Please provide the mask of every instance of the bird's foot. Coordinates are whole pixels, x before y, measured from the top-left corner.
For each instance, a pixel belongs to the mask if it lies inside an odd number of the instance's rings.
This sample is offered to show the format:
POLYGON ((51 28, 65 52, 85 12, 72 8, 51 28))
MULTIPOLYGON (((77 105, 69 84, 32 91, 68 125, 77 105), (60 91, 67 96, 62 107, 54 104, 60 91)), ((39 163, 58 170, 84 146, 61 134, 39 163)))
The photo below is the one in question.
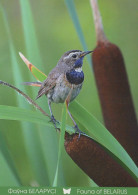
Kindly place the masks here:
POLYGON ((60 129, 58 128, 57 128, 56 124, 59 123, 52 114, 51 117, 50 122, 52 122, 53 123, 55 128, 58 130, 60 129))
POLYGON ((85 135, 85 133, 80 130, 76 124, 74 127, 75 130, 76 131, 74 132, 79 134, 78 139, 79 141, 81 134, 85 135))

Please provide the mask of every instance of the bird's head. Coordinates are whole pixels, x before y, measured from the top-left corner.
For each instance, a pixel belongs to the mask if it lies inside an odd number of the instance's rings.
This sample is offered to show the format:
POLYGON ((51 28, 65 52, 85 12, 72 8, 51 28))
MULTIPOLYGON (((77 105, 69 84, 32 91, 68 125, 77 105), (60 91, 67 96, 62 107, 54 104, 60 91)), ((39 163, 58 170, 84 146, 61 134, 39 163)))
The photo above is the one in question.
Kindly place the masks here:
POLYGON ((88 51, 84 52, 86 51, 75 50, 71 50, 69 51, 65 53, 64 53, 59 62, 60 65, 61 63, 69 69, 74 69, 81 68, 83 64, 83 58, 88 54, 92 52, 93 51, 88 51))

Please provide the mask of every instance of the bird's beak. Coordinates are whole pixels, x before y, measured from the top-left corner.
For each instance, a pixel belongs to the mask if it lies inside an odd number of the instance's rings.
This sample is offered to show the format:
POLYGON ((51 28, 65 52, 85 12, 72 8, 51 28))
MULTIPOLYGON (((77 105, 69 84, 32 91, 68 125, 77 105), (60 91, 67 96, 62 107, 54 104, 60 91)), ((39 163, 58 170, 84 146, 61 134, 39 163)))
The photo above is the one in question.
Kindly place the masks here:
POLYGON ((84 57, 86 55, 93 52, 94 51, 85 51, 87 52, 82 52, 80 53, 80 57, 84 57))

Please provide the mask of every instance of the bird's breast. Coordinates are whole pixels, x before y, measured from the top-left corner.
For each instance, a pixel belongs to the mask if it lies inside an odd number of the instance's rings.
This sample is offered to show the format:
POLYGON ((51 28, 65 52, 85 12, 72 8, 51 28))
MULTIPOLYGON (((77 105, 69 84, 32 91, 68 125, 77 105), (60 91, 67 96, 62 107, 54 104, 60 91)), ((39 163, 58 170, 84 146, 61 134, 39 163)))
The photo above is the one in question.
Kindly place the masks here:
POLYGON ((71 94, 70 101, 70 102, 74 100, 78 94, 79 94, 82 87, 82 83, 80 84, 71 84, 67 79, 65 74, 61 74, 58 79, 57 78, 56 84, 54 88, 50 90, 49 94, 47 96, 52 102, 59 103, 63 103, 66 99, 72 87, 72 89, 73 89, 71 94))
POLYGON ((69 83, 77 85, 82 83, 84 80, 84 74, 82 70, 82 68, 77 68, 75 69, 74 69, 66 73, 66 77, 69 83))

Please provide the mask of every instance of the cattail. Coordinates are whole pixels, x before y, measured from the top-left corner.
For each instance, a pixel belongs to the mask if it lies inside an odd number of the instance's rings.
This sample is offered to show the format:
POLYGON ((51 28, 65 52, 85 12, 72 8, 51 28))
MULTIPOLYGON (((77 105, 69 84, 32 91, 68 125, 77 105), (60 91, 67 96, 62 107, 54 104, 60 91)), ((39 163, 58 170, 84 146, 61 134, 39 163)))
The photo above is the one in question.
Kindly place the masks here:
POLYGON ((81 135, 80 139, 78 141, 78 134, 70 135, 66 132, 65 141, 66 139, 65 144, 66 151, 77 165, 97 184, 100 186, 113 187, 134 187, 138 186, 135 180, 126 172, 124 168, 113 159, 109 154, 105 148, 98 143, 84 135, 81 135))
POLYGON ((105 124, 107 128, 115 137, 125 149, 132 158, 138 166, 138 157, 137 153, 138 145, 138 129, 136 117, 133 104, 128 81, 124 60, 122 54, 120 50, 116 45, 109 42, 104 33, 103 28, 101 17, 98 9, 97 0, 90 0, 92 8, 95 26, 96 32, 97 41, 97 45, 93 52, 92 57, 94 73, 98 90, 100 100, 104 119, 105 124))

